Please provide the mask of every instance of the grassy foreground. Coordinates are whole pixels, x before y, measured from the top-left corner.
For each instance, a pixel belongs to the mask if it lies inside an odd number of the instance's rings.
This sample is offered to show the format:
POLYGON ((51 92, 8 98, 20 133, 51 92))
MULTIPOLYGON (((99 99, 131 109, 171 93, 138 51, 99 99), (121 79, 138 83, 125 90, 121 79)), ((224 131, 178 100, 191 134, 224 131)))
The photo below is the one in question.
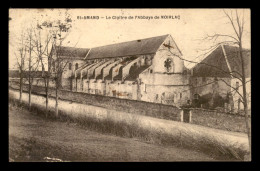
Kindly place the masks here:
MULTIPOLYGON (((145 129, 141 127, 137 118, 136 117, 132 117, 130 122, 118 122, 113 119, 114 118, 108 117, 105 119, 92 118, 87 116, 75 117, 71 114, 60 111, 59 118, 54 118, 54 111, 49 111, 48 119, 58 120, 70 123, 77 123, 83 127, 89 130, 95 131, 104 134, 109 134, 118 136, 123 137, 132 138, 136 138, 142 141, 154 144, 158 144, 166 146, 172 146, 189 149, 205 153, 206 154, 215 159, 225 161, 229 160, 236 161, 242 160, 247 152, 240 149, 242 148, 235 148, 231 146, 224 146, 213 141, 213 140, 206 137, 204 138, 198 139, 184 132, 180 133, 178 137, 170 135, 162 131, 153 129, 145 129)), ((45 111, 43 107, 36 106, 32 106, 32 112, 36 113, 41 116, 45 118, 45 111)), ((27 108, 27 104, 19 104, 17 100, 10 98, 9 101, 9 105, 16 107, 23 108, 27 108)))
POLYGON ((203 153, 191 150, 175 147, 168 147, 160 145, 143 142, 135 138, 127 138, 113 135, 103 134, 83 128, 77 123, 63 122, 40 116, 27 110, 16 107, 10 105, 9 112, 9 162, 40 162, 38 161, 46 162, 128 162, 132 162, 136 161, 140 162, 151 161, 214 161, 216 160, 203 153))

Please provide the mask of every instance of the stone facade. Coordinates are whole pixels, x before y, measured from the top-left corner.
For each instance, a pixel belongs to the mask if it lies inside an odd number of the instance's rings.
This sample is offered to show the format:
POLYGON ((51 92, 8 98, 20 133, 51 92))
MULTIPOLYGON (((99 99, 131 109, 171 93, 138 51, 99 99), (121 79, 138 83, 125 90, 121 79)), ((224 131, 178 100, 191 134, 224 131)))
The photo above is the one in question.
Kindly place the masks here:
POLYGON ((124 99, 128 99, 173 105, 179 105, 186 104, 190 98, 189 85, 189 76, 185 72, 184 62, 180 58, 182 55, 176 44, 170 35, 162 36, 123 43, 90 49, 89 56, 87 53, 83 60, 78 60, 72 59, 71 63, 73 67, 77 63, 79 64, 78 69, 73 68, 64 72, 63 80, 65 84, 63 88, 74 91, 120 98, 124 99), (129 44, 129 48, 125 46, 129 44))
POLYGON ((71 90, 72 88, 72 77, 74 77, 76 68, 78 68, 82 67, 85 63, 85 61, 81 59, 77 59, 73 58, 74 59, 69 58, 63 62, 66 63, 66 66, 63 72, 62 77, 62 87, 63 89, 67 89, 71 90))
MULTIPOLYGON (((231 93, 233 98, 234 104, 234 108, 235 112, 241 110, 245 109, 244 108, 244 106, 243 106, 241 97, 238 93, 238 92, 242 95, 243 95, 243 92, 242 83, 239 79, 233 78, 232 80, 231 78, 231 83, 232 87, 237 87, 238 91, 239 92, 234 91, 234 90, 232 91, 231 89, 231 93)), ((247 94, 248 108, 251 109, 251 78, 246 78, 246 88, 247 94)))

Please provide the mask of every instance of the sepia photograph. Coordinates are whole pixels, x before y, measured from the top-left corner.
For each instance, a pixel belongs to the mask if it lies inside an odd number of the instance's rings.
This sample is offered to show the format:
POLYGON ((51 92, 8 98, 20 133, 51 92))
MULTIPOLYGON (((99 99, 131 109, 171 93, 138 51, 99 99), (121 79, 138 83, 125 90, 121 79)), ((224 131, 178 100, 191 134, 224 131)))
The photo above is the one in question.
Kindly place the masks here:
POLYGON ((138 8, 106 8, 9 8, 8 29, 8 137, 9 162, 191 162, 214 162, 231 161, 248 162, 252 161, 251 152, 251 10, 247 8, 217 8, 213 9, 187 8, 138 8))

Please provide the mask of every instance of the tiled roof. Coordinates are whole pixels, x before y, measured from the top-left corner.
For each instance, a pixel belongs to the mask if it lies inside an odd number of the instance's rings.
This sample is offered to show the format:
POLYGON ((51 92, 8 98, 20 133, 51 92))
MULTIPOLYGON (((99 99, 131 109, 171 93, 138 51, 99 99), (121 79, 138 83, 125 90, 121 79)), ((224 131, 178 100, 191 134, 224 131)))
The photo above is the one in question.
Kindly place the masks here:
MULTIPOLYGON (((224 46, 224 48, 226 52, 228 60, 229 63, 232 71, 235 71, 241 74, 242 74, 241 59, 239 55, 239 49, 238 47, 230 46, 224 46)), ((244 66, 245 70, 246 77, 251 77, 251 51, 247 49, 243 49, 244 66)), ((238 76, 238 74, 234 73, 235 76, 238 76)))
POLYGON ((58 52, 60 56, 75 57, 85 58, 89 50, 88 48, 82 48, 68 47, 60 46, 56 46, 57 52, 57 54, 58 52))
POLYGON ((92 48, 89 53, 86 57, 86 59, 91 59, 106 58, 119 57, 132 55, 147 54, 155 53, 158 49, 159 47, 169 35, 164 35, 162 36, 154 37, 143 39, 131 41, 120 43, 109 45, 92 48))
MULTIPOLYGON (((206 77, 229 77, 231 76, 227 73, 229 72, 229 68, 225 58, 223 50, 221 46, 219 46, 198 64, 194 67, 193 68, 193 76, 206 77)), ((239 48, 234 46, 223 45, 224 49, 226 53, 228 62, 230 66, 231 71, 235 71, 241 74, 242 73, 241 66, 241 60, 239 56, 239 48)), ((250 50, 243 49, 243 53, 245 64, 245 69, 246 77, 250 77, 251 75, 251 54, 250 50)), ((234 73, 235 78, 236 76, 237 78, 239 74, 234 73)))

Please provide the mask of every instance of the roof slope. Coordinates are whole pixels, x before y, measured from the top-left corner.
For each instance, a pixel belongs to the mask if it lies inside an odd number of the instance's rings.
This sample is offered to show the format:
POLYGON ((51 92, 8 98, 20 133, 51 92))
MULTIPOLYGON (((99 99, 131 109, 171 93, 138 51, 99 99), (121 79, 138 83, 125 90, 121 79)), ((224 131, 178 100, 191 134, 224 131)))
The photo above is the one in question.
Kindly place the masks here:
POLYGON ((57 52, 61 56, 74 57, 78 57, 85 58, 85 57, 87 54, 89 50, 88 48, 80 48, 70 47, 60 46, 56 46, 57 52))
POLYGON ((162 36, 154 37, 143 39, 126 42, 109 45, 92 48, 89 53, 86 57, 86 59, 109 58, 110 57, 118 57, 131 55, 148 54, 155 53, 158 49, 160 45, 164 42, 168 35, 164 35, 162 36))
MULTIPOLYGON (((239 48, 237 47, 231 46, 227 46, 227 44, 224 48, 226 52, 228 60, 229 63, 232 71, 235 71, 241 74, 242 74, 242 67, 241 59, 239 53, 239 48)), ((247 49, 243 49, 243 53, 244 63, 245 73, 246 77, 251 77, 251 51, 247 49)), ((240 76, 236 73, 233 74, 237 77, 240 76)))
MULTIPOLYGON (((229 72, 229 70, 223 50, 221 46, 219 46, 205 58, 200 63, 193 67, 193 76, 204 77, 230 77, 229 72)), ((230 66, 231 71, 233 71, 237 72, 241 74, 242 73, 241 64, 241 60, 239 56, 239 48, 234 46, 223 45, 225 46, 224 47, 227 57, 228 62, 230 66)), ((251 55, 250 50, 243 49, 243 53, 245 64, 245 69, 246 77, 250 77, 251 75, 251 55)), ((234 76, 236 77, 240 76, 234 72, 234 76)))

